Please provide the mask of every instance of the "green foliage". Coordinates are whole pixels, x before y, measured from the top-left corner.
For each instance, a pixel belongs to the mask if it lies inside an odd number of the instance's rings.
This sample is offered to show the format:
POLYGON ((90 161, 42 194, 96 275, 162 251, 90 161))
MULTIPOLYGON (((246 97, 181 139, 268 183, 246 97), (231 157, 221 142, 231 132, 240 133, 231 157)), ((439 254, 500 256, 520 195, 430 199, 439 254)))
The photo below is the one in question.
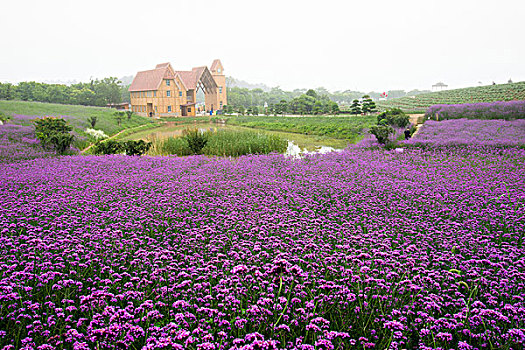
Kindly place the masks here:
POLYGON ((377 117, 377 121, 378 125, 386 125, 395 126, 403 128, 409 125, 409 116, 404 113, 400 108, 394 108, 381 113, 377 117))
POLYGON ((134 112, 130 110, 126 110, 128 111, 125 111, 125 113, 127 117, 127 118, 129 122, 134 114, 134 112))
POLYGON ((74 136, 70 134, 72 128, 65 119, 49 117, 34 120, 36 138, 37 137, 40 141, 44 149, 54 149, 57 154, 64 154, 70 147, 73 141, 74 136))
POLYGON ((113 114, 118 125, 120 126, 122 121, 126 115, 126 112, 121 111, 117 111, 113 113, 113 114))
POLYGON ((370 133, 374 135, 379 143, 384 145, 388 143, 389 141, 389 135, 394 134, 394 130, 391 126, 383 125, 375 125, 370 127, 370 133))
POLYGON ((201 154, 202 149, 205 147, 208 141, 209 134, 201 131, 197 129, 184 129, 182 138, 187 142, 188 147, 192 152, 194 154, 201 154))
POLYGON ((140 156, 148 152, 152 145, 152 143, 150 142, 146 142, 143 140, 138 140, 136 141, 131 140, 123 142, 122 143, 122 147, 127 155, 132 156, 140 156))
MULTIPOLYGON (((287 141, 277 136, 248 131, 243 132, 227 130, 220 130, 217 132, 212 132, 208 131, 204 133, 207 139, 207 143, 201 150, 199 154, 221 156, 239 156, 249 154, 265 154, 273 152, 283 153, 287 148, 287 141)), ((153 150, 155 154, 164 155, 175 154, 179 156, 183 156, 195 154, 188 146, 187 141, 183 138, 177 138, 171 137, 164 140, 159 140, 154 143, 153 150)))
POLYGON ((88 118, 88 123, 92 126, 90 127, 94 128, 97 122, 97 116, 92 116, 88 118))
POLYGON ((324 116, 292 117, 265 117, 233 116, 225 118, 227 125, 235 125, 253 128, 280 131, 322 136, 348 140, 357 141, 364 134, 366 129, 375 123, 375 116, 333 117, 324 116))
POLYGON ((360 114, 362 113, 361 104, 359 100, 358 99, 354 99, 352 102, 352 106, 351 104, 350 109, 351 114, 356 115, 360 114))
POLYGON ((116 77, 111 77, 100 80, 93 80, 88 83, 80 83, 69 86, 60 84, 49 84, 33 82, 21 82, 16 85, 8 84, 0 84, 0 99, 9 100, 35 101, 51 103, 87 105, 94 106, 105 106, 108 104, 120 103, 122 100, 122 95, 120 82, 116 77))
POLYGON ((0 112, 0 122, 4 123, 10 119, 10 116, 9 116, 3 112, 1 110, 0 112))
POLYGON ((153 151, 155 155, 168 155, 187 156, 193 154, 191 150, 188 146, 188 143, 183 138, 175 137, 170 137, 163 140, 158 140, 153 143, 153 151))
POLYGON ((369 95, 364 95, 361 107, 362 112, 365 114, 371 113, 376 111, 376 105, 373 101, 369 95))
POLYGON ((108 140, 104 141, 101 141, 97 142, 93 148, 93 153, 97 155, 101 155, 118 154, 124 151, 123 144, 124 143, 114 140, 108 140))

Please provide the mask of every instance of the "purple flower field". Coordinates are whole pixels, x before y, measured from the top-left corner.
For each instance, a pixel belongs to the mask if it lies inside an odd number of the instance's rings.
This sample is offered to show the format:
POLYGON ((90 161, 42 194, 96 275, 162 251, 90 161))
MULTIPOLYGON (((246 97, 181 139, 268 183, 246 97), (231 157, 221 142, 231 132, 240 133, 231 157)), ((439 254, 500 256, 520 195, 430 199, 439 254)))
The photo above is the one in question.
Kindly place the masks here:
POLYGON ((46 157, 55 153, 44 151, 40 145, 34 134, 34 127, 29 125, 23 125, 25 121, 24 116, 15 115, 12 121, 6 124, 0 125, 0 163, 46 157))
POLYGON ((426 121, 419 132, 411 140, 403 142, 405 145, 444 146, 467 145, 498 146, 521 146, 525 145, 525 119, 509 121, 503 120, 480 120, 454 119, 456 120, 432 121, 426 121))
POLYGON ((0 168, 0 344, 6 349, 384 349, 524 349, 525 341, 525 149, 474 147, 467 149, 422 150, 415 148, 402 153, 357 149, 291 160, 279 155, 241 157, 233 159, 105 156, 58 157, 6 164, 0 168))
POLYGON ((514 101, 503 101, 476 103, 454 104, 440 104, 431 106, 424 115, 429 118, 441 120, 452 119, 460 119, 464 118, 471 119, 503 119, 507 120, 520 119, 525 119, 525 100, 518 100, 514 101))

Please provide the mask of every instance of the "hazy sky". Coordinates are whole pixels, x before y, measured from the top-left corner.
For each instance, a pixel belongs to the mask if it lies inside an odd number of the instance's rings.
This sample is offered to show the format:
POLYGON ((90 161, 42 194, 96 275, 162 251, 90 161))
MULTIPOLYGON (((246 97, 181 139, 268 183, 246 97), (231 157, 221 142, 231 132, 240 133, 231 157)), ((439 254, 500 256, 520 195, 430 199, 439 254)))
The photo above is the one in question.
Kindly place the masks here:
POLYGON ((525 80, 525 1, 521 0, 431 0, 318 1, 298 0, 221 0, 119 1, 107 0, 46 0, 12 1, 2 0, 0 4, 0 81, 86 80, 101 77, 134 75, 137 71, 151 69, 158 63, 169 61, 177 69, 183 70, 202 65, 210 65, 214 58, 221 58, 227 75, 254 83, 263 83, 288 89, 324 86, 330 90, 356 89, 361 91, 399 89, 430 89, 432 84, 442 80, 451 87, 475 86, 480 81, 484 84, 525 80))

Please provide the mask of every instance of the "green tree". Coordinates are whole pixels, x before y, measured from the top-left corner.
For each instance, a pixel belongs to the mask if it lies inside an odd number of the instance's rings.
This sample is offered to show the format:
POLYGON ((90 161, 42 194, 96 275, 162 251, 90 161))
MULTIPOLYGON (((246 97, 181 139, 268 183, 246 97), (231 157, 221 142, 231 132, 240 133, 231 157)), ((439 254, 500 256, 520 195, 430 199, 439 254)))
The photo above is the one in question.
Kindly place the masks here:
POLYGON ((352 102, 352 104, 350 107, 351 114, 357 115, 362 113, 361 104, 359 100, 358 99, 354 99, 352 102))
POLYGON ((330 111, 332 114, 336 115, 340 113, 339 105, 337 103, 333 102, 332 102, 331 106, 330 111))
POLYGON ((361 109, 364 114, 368 114, 373 112, 376 110, 376 106, 372 99, 371 99, 369 95, 364 95, 361 109))
POLYGON ((117 111, 113 113, 113 117, 114 116, 116 121, 117 121, 118 126, 121 126, 121 123, 124 118, 125 114, 126 113, 121 111, 117 111))

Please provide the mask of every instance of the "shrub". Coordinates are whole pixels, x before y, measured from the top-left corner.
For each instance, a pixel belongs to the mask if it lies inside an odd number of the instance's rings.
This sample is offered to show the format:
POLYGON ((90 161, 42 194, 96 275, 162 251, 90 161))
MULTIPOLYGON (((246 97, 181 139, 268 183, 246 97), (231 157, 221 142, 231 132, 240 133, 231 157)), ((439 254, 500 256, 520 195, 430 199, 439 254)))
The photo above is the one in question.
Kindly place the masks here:
POLYGON ((127 155, 132 156, 140 156, 146 153, 151 147, 152 143, 150 142, 145 142, 144 140, 140 140, 136 141, 129 140, 122 143, 122 147, 127 155))
POLYGON ((389 141, 389 136, 390 134, 394 134, 394 130, 391 126, 383 125, 377 125, 370 127, 370 133, 374 135, 379 143, 384 145, 388 143, 389 141))
POLYGON ((40 141, 44 149, 54 149, 57 154, 64 154, 70 147, 74 138, 70 133, 72 127, 68 125, 67 121, 61 118, 45 117, 45 118, 34 120, 35 128, 35 135, 40 141))
POLYGON ((116 154, 121 153, 124 149, 123 150, 123 145, 119 141, 113 140, 106 140, 108 141, 97 142, 93 148, 93 152, 98 155, 103 154, 103 155, 116 154))
POLYGON ((197 129, 185 129, 183 132, 183 139, 186 141, 189 148, 194 154, 201 154, 202 149, 205 147, 208 141, 208 134, 200 131, 197 129))
POLYGON ((93 130, 97 122, 97 118, 96 116, 92 116, 88 118, 88 121, 91 126, 91 127, 93 130))
POLYGON ((378 125, 386 125, 395 126, 403 128, 409 124, 409 116, 404 113, 400 108, 394 108, 383 112, 378 115, 377 118, 378 125))

